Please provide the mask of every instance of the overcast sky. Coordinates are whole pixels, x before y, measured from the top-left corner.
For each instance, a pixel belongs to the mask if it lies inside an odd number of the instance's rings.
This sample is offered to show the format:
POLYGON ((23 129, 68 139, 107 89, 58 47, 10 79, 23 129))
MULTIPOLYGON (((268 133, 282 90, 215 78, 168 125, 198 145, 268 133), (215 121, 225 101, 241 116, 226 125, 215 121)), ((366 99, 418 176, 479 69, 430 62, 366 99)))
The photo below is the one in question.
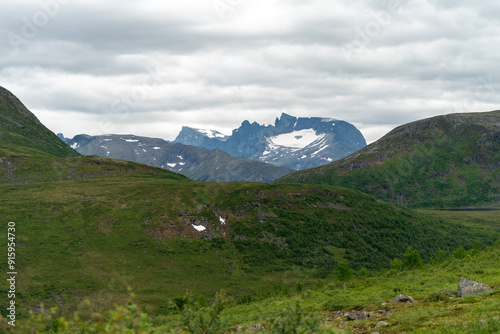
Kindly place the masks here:
POLYGON ((0 8, 0 85, 12 91, 51 130, 72 137, 77 134, 128 133, 174 140, 183 125, 214 129, 228 134, 245 120, 270 123, 283 112, 302 117, 327 116, 345 120, 357 126, 371 143, 398 125, 439 114, 500 109, 500 1, 428 0, 344 0, 118 0, 2 0, 0 8))

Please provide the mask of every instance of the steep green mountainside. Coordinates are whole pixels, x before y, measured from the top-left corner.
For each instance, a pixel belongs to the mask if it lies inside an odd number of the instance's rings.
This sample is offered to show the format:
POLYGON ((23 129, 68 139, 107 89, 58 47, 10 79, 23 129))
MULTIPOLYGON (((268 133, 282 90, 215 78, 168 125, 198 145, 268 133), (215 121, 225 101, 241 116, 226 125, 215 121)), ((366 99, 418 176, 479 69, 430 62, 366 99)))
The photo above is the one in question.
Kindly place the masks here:
POLYGON ((47 128, 24 106, 20 100, 7 90, 0 86, 0 182, 19 183, 27 183, 43 181, 69 179, 78 179, 106 175, 141 174, 153 175, 164 178, 182 180, 188 180, 184 176, 157 168, 136 163, 113 159, 105 159, 94 156, 84 157, 71 148, 47 128))
POLYGON ((293 173, 280 179, 279 182, 297 182, 313 184, 324 184, 350 187, 376 196, 381 199, 393 201, 412 207, 461 207, 495 203, 500 200, 500 111, 480 113, 454 114, 430 118, 400 126, 376 142, 345 158, 327 165, 293 173))
POLYGON ((0 153, 2 156, 12 154, 19 154, 26 153, 31 154, 44 152, 51 155, 59 157, 65 157, 78 156, 79 154, 66 145, 62 140, 44 126, 13 94, 4 88, 0 86, 0 153))

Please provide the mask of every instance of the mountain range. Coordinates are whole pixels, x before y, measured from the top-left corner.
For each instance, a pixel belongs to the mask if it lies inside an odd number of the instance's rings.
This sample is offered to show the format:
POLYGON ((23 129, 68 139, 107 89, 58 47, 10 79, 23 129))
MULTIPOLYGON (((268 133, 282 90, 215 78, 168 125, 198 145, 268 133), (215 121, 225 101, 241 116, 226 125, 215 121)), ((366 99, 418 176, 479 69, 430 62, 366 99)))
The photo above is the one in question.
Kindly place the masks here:
POLYGON ((177 137, 174 142, 204 147, 210 150, 219 149, 233 156, 239 156, 297 170, 323 165, 344 157, 366 146, 366 142, 360 131, 354 126, 347 122, 330 118, 312 117, 296 117, 283 113, 280 118, 275 119, 275 125, 262 125, 255 122, 244 121, 238 129, 233 130, 231 136, 226 136, 219 132, 212 130, 204 130, 184 127, 177 137))
MULTIPOLYGON (((4 222, 16 222, 15 242, 17 278, 16 311, 20 319, 28 317, 28 310, 40 310, 40 304, 60 307, 59 315, 73 315, 76 310, 83 319, 96 319, 93 312, 104 312, 127 299, 131 288, 134 292, 134 301, 150 314, 165 319, 180 320, 172 312, 171 301, 189 290, 197 296, 212 296, 222 288, 231 296, 265 296, 266 291, 284 291, 290 287, 298 290, 304 281, 310 287, 321 286, 319 278, 329 280, 323 302, 331 298, 332 287, 340 283, 331 278, 341 263, 347 263, 352 269, 378 273, 369 280, 380 283, 385 294, 377 294, 377 299, 406 290, 407 284, 386 285, 382 270, 389 267, 392 259, 404 259, 409 247, 417 248, 425 262, 443 252, 452 252, 461 246, 470 250, 474 245, 491 246, 498 238, 500 231, 478 222, 464 224, 441 219, 381 200, 356 190, 320 184, 233 182, 197 182, 177 173, 145 164, 96 156, 82 156, 49 130, 10 92, 0 87, 0 211, 4 222), (89 300, 92 306, 88 307, 82 300, 89 300)), ((482 133, 475 141, 484 151, 470 152, 471 161, 491 168, 493 177, 497 176, 496 114, 458 118, 475 132, 482 133)), ((155 142, 132 136, 86 137, 96 145, 108 147, 115 141, 136 145, 127 147, 129 155, 144 150, 161 151, 155 142)), ((432 150, 432 145, 444 145, 454 137, 443 136, 444 142, 428 140, 425 144, 431 157, 446 162, 438 149, 432 150)), ((38 323, 36 331, 58 331, 58 319, 54 318, 38 323)), ((353 171, 379 162, 392 157, 387 152, 387 157, 359 160, 353 171)), ((181 167, 187 152, 178 152, 177 160, 164 160, 181 167)), ((399 135, 394 153, 410 148, 399 135)), ((9 301, 4 297, 0 302, 0 309, 5 317, 9 301)), ((429 130, 432 135, 442 122, 430 122, 429 130)), ((456 135, 464 141, 472 140, 462 131, 456 135)), ((406 133, 410 144, 420 135, 406 133)), ((2 261, 0 270, 7 272, 7 261, 2 261)), ((461 266, 455 259, 447 269, 461 266)), ((8 291, 7 281, 3 281, 0 290, 8 291)), ((396 275, 412 278, 407 270, 396 275)), ((477 272, 487 272, 489 268, 477 267, 477 272)), ((310 181, 320 182, 318 173, 310 181)), ((45 314, 34 312, 41 321, 45 314)), ((121 318, 121 312, 109 317, 121 318)), ((348 307, 335 305, 335 310, 348 307)))
POLYGON ((142 163, 162 168, 182 174, 199 181, 223 182, 240 181, 271 182, 290 173, 294 169, 300 169, 325 164, 345 156, 367 145, 364 136, 352 125, 343 121, 324 118, 299 118, 284 114, 273 125, 264 126, 246 121, 228 137, 215 130, 206 130, 184 127, 172 144, 162 139, 127 135, 106 135, 98 136, 78 135, 71 139, 66 138, 60 133, 59 137, 81 154, 120 159, 142 163))

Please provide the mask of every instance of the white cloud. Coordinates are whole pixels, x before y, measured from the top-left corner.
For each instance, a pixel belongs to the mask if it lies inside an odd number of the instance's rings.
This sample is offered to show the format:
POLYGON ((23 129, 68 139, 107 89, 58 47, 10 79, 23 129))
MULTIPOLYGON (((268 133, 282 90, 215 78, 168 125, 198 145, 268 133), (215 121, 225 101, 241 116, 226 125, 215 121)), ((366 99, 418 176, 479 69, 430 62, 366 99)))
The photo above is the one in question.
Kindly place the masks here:
POLYGON ((290 1, 277 0, 227 1, 171 0, 123 1, 43 0, 47 4, 60 3, 56 13, 38 28, 36 19, 44 10, 37 1, 4 1, 0 6, 0 35, 5 39, 0 45, 0 84, 14 93, 54 132, 63 132, 68 136, 93 131, 125 133, 174 139, 182 125, 215 129, 227 134, 244 120, 271 123, 283 111, 298 116, 329 116, 357 124, 370 143, 397 125, 438 114, 498 109, 500 85, 499 59, 500 5, 483 0, 472 3, 463 1, 390 0, 374 3, 363 0, 344 2, 330 0, 290 1), (11 46, 8 35, 15 34, 25 39, 16 52, 11 46), (346 59, 345 46, 354 41, 358 43, 350 59, 346 59), (35 25, 36 33, 24 37, 30 23, 35 25), (226 4, 223 15, 213 4, 226 4), (396 3, 398 12, 388 10, 396 3))

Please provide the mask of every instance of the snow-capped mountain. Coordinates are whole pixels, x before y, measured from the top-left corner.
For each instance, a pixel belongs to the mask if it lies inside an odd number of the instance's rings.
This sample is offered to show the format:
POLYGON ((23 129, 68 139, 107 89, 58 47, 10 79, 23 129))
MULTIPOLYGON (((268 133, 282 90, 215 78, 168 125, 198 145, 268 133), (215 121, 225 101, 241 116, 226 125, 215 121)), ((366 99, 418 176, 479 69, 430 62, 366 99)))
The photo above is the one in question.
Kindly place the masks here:
POLYGON ((328 118, 315 117, 309 118, 299 118, 283 113, 280 118, 277 118, 274 125, 261 125, 255 122, 244 121, 240 127, 234 130, 231 136, 225 136, 218 132, 210 130, 203 130, 184 127, 174 142, 204 147, 208 149, 219 149, 233 156, 239 156, 297 170, 323 165, 342 158, 366 146, 366 142, 360 131, 353 125, 344 121, 328 118))
MULTIPOLYGON (((269 164, 240 157, 233 157, 219 150, 210 151, 204 148, 176 143, 170 143, 162 139, 135 136, 131 135, 106 135, 98 136, 78 135, 65 142, 82 155, 97 155, 102 157, 113 158, 148 164, 182 174, 195 180, 220 182, 239 181, 270 182, 291 172, 290 169, 279 167, 269 164)), ((213 138, 222 138, 216 137, 215 133, 213 138)), ((213 134, 208 131, 208 135, 213 134)))
POLYGON ((210 146, 210 142, 215 139, 217 142, 222 141, 226 141, 229 137, 219 132, 214 130, 210 130, 198 129, 187 127, 183 127, 182 130, 174 142, 182 143, 187 142, 190 143, 185 145, 189 145, 203 147, 207 148, 210 146))

